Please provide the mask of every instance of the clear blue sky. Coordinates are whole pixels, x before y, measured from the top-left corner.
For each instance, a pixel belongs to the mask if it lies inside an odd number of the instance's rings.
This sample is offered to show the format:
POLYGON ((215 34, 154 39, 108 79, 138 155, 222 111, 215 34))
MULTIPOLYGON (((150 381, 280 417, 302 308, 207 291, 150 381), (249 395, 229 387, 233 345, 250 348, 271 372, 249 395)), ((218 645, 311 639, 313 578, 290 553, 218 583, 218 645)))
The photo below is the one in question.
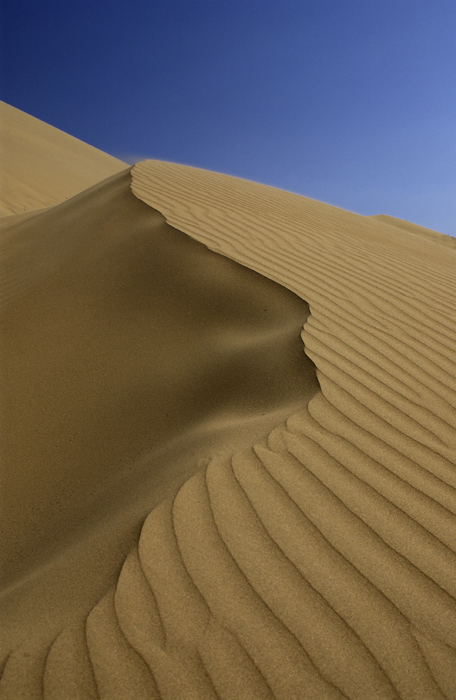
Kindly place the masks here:
POLYGON ((456 236, 456 0, 79 0, 5 0, 2 12, 1 99, 129 163, 151 157, 231 174, 286 189, 363 214, 387 213, 456 236))

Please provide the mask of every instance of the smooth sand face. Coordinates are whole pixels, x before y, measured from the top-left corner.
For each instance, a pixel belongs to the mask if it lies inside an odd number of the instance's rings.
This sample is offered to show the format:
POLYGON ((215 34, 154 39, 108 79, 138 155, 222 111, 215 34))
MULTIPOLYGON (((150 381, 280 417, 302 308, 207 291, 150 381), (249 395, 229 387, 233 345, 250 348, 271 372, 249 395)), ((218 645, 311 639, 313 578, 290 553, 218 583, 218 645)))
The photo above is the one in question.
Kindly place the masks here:
POLYGON ((233 699, 456 699, 456 336, 455 253, 428 235, 242 180, 172 164, 148 161, 106 180, 69 201, 35 214, 8 217, 0 227, 3 268, 2 319, 4 502, 3 592, 0 598, 2 624, 0 694, 6 698, 233 699))
POLYGON ((127 164, 5 103, 0 101, 0 217, 31 211, 59 203, 71 197, 106 178, 126 168, 127 164))

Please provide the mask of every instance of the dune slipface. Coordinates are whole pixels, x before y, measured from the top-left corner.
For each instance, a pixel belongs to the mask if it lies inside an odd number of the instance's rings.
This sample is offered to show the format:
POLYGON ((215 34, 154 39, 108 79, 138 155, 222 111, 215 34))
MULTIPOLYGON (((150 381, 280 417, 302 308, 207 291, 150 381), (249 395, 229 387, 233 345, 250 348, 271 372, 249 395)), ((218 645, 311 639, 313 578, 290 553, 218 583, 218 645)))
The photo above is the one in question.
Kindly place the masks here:
POLYGON ((5 448, 4 589, 0 601, 3 626, 1 698, 249 699, 456 699, 456 301, 453 281, 456 253, 428 236, 261 185, 169 163, 146 160, 63 203, 27 218, 7 217, 4 228, 3 359, 5 448))

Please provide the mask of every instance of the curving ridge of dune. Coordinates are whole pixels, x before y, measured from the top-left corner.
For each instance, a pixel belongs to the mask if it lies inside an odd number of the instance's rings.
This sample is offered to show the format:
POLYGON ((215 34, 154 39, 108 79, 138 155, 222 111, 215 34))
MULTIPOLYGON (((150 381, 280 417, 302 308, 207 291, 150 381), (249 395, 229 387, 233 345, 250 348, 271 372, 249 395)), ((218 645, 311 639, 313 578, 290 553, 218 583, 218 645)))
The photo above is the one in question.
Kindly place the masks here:
POLYGON ((3 300, 8 342, 3 354, 8 366, 10 484, 18 510, 6 530, 15 541, 8 554, 10 577, 0 601, 5 633, 1 646, 1 698, 210 699, 456 699, 456 295, 453 283, 456 254, 434 242, 385 223, 255 183, 175 164, 146 161, 24 222, 13 216, 2 241, 6 278, 3 300), (54 466, 67 459, 64 481, 54 466))

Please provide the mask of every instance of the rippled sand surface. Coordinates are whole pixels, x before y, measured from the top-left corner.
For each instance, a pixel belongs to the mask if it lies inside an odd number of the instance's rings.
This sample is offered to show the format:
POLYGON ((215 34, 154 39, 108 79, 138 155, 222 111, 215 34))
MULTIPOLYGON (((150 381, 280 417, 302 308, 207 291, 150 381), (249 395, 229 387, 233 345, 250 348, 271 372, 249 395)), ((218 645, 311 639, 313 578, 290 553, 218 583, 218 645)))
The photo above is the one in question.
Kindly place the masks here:
MULTIPOLYGON (((456 255, 445 236, 385 216, 364 217, 270 187, 175 164, 147 161, 104 175, 65 201, 65 194, 30 213, 3 217, 0 227, 2 330, 3 505, 2 509, 0 697, 7 699, 208 700, 456 699, 456 255)), ((55 165, 42 164, 41 183, 52 182, 55 165)), ((17 208, 26 196, 18 186, 17 208)))

